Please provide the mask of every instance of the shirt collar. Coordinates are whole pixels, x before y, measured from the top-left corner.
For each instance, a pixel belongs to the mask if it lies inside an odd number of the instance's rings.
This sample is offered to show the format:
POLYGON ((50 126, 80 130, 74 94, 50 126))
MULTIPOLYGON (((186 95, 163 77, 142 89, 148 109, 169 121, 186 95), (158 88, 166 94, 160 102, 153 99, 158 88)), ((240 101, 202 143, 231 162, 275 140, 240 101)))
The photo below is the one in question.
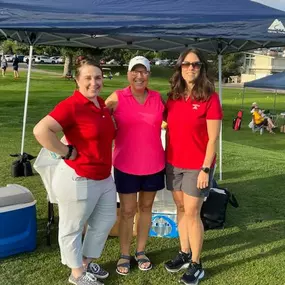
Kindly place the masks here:
MULTIPOLYGON (((125 97, 126 96, 133 96, 132 92, 131 91, 131 86, 129 86, 125 88, 123 93, 125 97)), ((147 88, 146 88, 148 96, 149 95, 151 95, 150 90, 147 88)))
MULTIPOLYGON (((80 92, 77 90, 75 90, 73 94, 78 102, 83 104, 84 105, 91 104, 89 103, 93 104, 93 102, 92 102, 88 99, 80 92)), ((102 98, 98 97, 97 96, 98 102, 101 108, 104 108, 105 106, 104 100, 102 98)))

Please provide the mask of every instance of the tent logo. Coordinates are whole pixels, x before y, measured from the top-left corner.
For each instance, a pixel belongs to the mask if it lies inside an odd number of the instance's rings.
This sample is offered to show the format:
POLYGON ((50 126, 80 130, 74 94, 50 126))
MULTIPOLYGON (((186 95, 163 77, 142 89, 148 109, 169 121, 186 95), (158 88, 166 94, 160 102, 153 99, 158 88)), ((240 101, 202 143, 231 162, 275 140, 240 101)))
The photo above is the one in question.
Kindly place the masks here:
POLYGON ((282 22, 277 19, 275 19, 268 29, 268 32, 271 33, 280 33, 285 34, 285 28, 282 22))

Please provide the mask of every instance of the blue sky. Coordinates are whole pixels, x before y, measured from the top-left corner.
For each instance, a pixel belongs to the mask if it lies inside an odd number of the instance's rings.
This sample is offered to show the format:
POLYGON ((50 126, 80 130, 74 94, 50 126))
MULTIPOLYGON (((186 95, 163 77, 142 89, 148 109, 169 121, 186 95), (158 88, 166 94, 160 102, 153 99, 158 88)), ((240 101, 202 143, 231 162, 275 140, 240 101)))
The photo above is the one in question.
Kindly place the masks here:
POLYGON ((285 11, 285 0, 251 0, 252 2, 256 2, 270 7, 273 8, 283 11, 285 11))

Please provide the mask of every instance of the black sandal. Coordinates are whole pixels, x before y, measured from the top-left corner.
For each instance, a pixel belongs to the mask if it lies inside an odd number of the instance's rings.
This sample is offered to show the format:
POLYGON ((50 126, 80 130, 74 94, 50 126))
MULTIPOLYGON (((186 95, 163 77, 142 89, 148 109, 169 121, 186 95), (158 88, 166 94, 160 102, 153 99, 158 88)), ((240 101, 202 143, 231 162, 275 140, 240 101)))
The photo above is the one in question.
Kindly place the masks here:
POLYGON ((135 255, 135 259, 138 263, 138 268, 143 271, 147 271, 151 269, 152 269, 153 266, 149 258, 145 255, 145 251, 140 251, 142 252, 136 252, 135 255), (150 263, 148 267, 144 268, 143 266, 142 268, 142 264, 147 263, 147 262, 150 263), (146 257, 142 258, 137 257, 141 255, 143 255, 146 257))
POLYGON ((121 275, 125 276, 129 274, 130 272, 130 264, 131 256, 127 255, 120 254, 120 259, 125 259, 129 261, 129 262, 120 263, 120 264, 118 263, 117 265, 116 272, 121 275), (123 272, 118 269, 120 267, 122 267, 127 269, 127 272, 123 272))

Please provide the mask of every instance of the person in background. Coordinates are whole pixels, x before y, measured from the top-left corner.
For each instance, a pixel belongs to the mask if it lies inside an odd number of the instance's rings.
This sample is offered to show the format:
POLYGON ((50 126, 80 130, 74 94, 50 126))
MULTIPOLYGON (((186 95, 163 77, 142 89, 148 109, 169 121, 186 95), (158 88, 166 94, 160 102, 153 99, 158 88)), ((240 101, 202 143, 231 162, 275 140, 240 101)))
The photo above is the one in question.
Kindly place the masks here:
POLYGON ((15 54, 13 58, 12 64, 13 68, 14 76, 15 79, 19 78, 19 70, 18 72, 19 64, 19 60, 17 55, 15 54))
POLYGON ((273 132, 273 128, 275 128, 275 127, 272 121, 269 117, 264 116, 264 115, 263 111, 259 108, 257 104, 254 106, 253 106, 251 111, 252 115, 252 120, 254 125, 258 127, 264 127, 267 129, 269 133, 274 134, 276 134, 273 132))
POLYGON ((164 179, 165 157, 164 151, 161 140, 161 127, 164 109, 164 104, 159 93, 147 87, 150 75, 150 63, 144 56, 136 56, 130 60, 127 74, 129 85, 125 88, 114 92, 107 98, 106 103, 114 117, 117 128, 113 158, 114 172, 115 181, 120 200, 120 217, 119 234, 121 255, 117 265, 116 272, 121 275, 127 275, 130 271, 130 248, 133 232, 133 227, 134 217, 138 209, 139 212, 135 258, 138 263, 138 268, 143 271, 151 270, 152 264, 146 255, 145 250, 146 244, 151 223, 152 209, 153 202, 157 191, 164 188, 164 179))
POLYGON ((59 210, 59 241, 62 263, 71 268, 71 274, 69 278, 69 282, 76 285, 97 285, 102 284, 97 278, 103 279, 108 277, 109 273, 97 264, 92 262, 93 258, 99 258, 109 233, 116 220, 116 192, 115 185, 111 176, 112 154, 112 144, 115 134, 115 128, 109 112, 99 95, 103 85, 103 72, 93 59, 80 57, 77 62, 75 79, 78 87, 71 96, 61 102, 34 127, 34 134, 39 143, 45 148, 62 156, 62 160, 57 167, 51 187, 56 190, 59 210), (58 132, 63 132, 68 145, 62 143, 57 136, 58 132), (87 227, 82 246, 82 234, 85 223, 87 227))
POLYGON ((178 59, 174 73, 170 81, 171 87, 166 105, 167 136, 166 151, 166 179, 167 189, 171 191, 177 207, 178 225, 180 244, 180 250, 177 256, 165 263, 166 270, 170 272, 177 272, 186 267, 186 271, 181 278, 181 282, 188 285, 197 285, 204 276, 204 272, 200 256, 202 250, 204 230, 200 215, 204 198, 208 196, 212 181, 216 156, 216 148, 222 117, 222 110, 218 95, 215 91, 214 85, 209 79, 207 72, 207 63, 200 51, 192 48, 183 52, 178 59))
MULTIPOLYGON (((273 120, 268 116, 269 115, 265 113, 265 110, 260 109, 257 103, 253 101, 251 109, 251 113, 252 115, 255 111, 259 111, 258 112, 261 116, 262 117, 268 121, 265 123, 271 127, 271 129, 276 128, 276 127, 273 122, 273 120)), ((269 113, 269 110, 268 111, 269 113)))
POLYGON ((8 66, 8 63, 4 55, 2 55, 1 62, 1 66, 2 74, 3 78, 6 74, 6 70, 8 66))

